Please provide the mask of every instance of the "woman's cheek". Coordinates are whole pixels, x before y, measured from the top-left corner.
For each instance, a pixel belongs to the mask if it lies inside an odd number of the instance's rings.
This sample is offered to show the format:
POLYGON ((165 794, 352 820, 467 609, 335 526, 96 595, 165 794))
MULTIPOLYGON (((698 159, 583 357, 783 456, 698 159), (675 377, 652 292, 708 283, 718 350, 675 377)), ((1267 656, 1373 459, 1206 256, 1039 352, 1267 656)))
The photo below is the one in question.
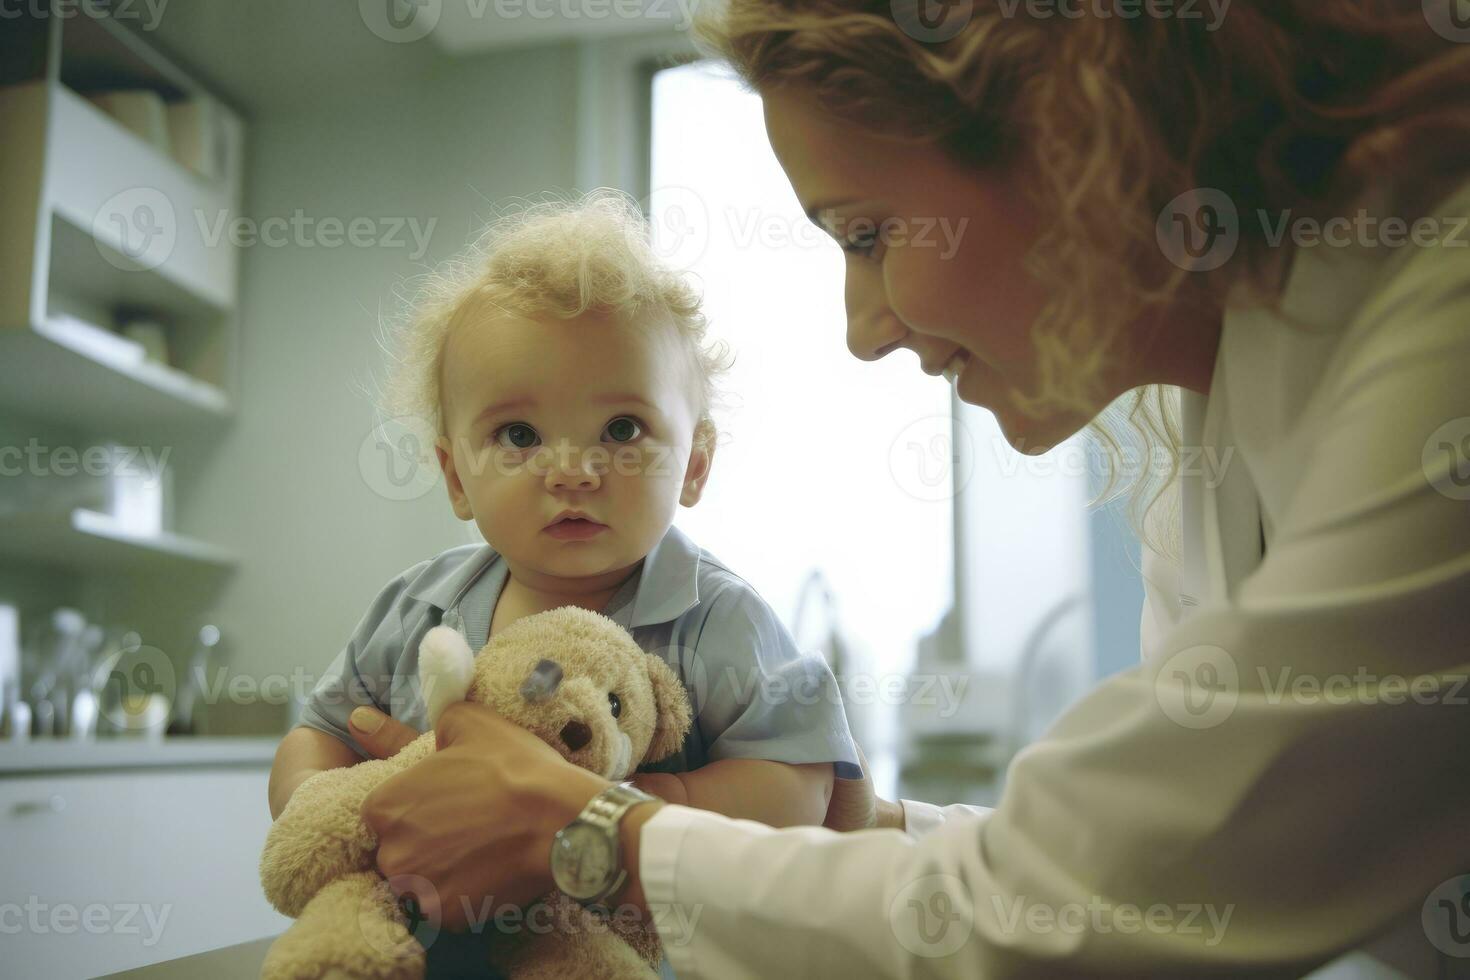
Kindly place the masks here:
POLYGON ((973 317, 965 315, 975 312, 967 307, 970 300, 954 272, 952 260, 941 258, 937 250, 915 246, 891 247, 884 259, 884 275, 889 308, 908 329, 916 333, 961 342, 962 324, 973 317))

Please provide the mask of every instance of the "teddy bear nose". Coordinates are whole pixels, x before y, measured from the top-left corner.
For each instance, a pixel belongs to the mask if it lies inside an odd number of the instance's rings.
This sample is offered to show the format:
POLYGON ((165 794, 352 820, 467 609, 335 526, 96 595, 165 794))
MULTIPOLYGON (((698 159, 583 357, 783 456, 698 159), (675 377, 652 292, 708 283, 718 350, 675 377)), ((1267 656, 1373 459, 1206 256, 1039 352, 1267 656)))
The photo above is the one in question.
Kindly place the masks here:
POLYGON ((569 750, 574 752, 582 748, 591 741, 592 735, 590 727, 582 722, 574 720, 567 723, 561 731, 560 736, 562 740, 567 746, 569 750))

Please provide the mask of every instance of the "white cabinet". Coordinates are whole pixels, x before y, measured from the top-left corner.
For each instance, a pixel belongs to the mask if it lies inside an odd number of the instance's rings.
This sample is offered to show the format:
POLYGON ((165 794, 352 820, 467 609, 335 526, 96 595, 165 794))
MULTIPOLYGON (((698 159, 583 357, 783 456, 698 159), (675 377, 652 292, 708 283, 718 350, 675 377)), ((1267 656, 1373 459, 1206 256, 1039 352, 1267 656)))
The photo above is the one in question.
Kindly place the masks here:
POLYGON ((0 778, 0 975, 22 977, 68 978, 91 977, 279 933, 291 923, 268 906, 259 883, 258 862, 270 822, 267 795, 268 768, 162 769, 0 778))

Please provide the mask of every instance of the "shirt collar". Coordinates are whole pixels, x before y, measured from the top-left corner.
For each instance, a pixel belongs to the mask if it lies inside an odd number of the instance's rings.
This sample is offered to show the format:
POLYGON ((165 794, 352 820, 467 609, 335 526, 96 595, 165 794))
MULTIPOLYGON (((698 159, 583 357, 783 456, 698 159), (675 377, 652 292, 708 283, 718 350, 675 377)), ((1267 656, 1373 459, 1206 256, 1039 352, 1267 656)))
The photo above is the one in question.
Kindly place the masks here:
POLYGON ((651 626, 674 620, 699 603, 698 576, 701 549, 672 524, 663 537, 647 555, 637 578, 637 589, 630 606, 626 605, 615 611, 609 610, 609 615, 629 629, 651 626))
MULTIPOLYGON (((609 615, 630 630, 672 621, 699 603, 697 573, 702 550, 672 524, 663 537, 646 556, 636 579, 636 591, 630 603, 625 602, 615 611, 609 610, 609 615)), ((498 555, 488 544, 470 547, 461 559, 435 567, 434 563, 419 576, 407 595, 430 604, 447 611, 498 555)), ((618 596, 626 595, 626 590, 619 590, 618 596)))
POLYGON ((453 561, 433 562, 418 576, 407 593, 412 598, 427 602, 442 610, 448 610, 465 589, 469 586, 498 554, 487 543, 477 546, 463 546, 464 554, 453 561))

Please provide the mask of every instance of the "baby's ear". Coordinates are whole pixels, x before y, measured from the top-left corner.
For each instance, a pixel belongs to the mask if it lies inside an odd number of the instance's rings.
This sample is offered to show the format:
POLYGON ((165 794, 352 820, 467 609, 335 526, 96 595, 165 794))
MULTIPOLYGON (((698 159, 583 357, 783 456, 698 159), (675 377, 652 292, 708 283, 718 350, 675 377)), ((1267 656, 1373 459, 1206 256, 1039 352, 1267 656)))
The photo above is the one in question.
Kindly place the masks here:
POLYGON ((657 714, 653 736, 642 761, 646 764, 660 761, 678 751, 690 726, 692 713, 686 691, 677 676, 664 660, 653 654, 646 654, 646 663, 653 693, 655 708, 657 714))
POLYGON ((449 704, 465 700, 473 674, 473 656, 464 637, 454 629, 443 625, 431 628, 421 641, 418 668, 420 684, 427 710, 427 720, 430 728, 437 727, 438 718, 449 704))

